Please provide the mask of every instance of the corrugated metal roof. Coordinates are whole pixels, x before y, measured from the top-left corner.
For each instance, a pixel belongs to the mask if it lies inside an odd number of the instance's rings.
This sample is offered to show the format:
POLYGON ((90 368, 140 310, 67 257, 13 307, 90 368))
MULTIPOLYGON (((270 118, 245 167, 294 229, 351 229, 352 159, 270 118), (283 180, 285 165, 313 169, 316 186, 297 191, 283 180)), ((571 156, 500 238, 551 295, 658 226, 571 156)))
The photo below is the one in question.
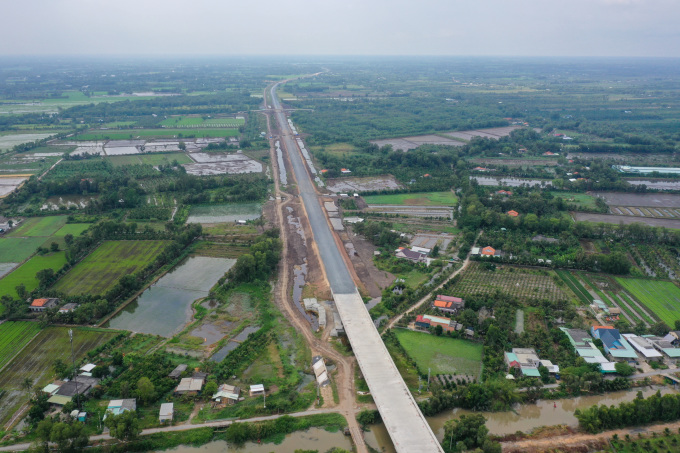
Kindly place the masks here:
POLYGON ((72 400, 72 397, 68 396, 60 395, 54 395, 48 399, 48 402, 52 404, 63 405, 64 405, 72 400))

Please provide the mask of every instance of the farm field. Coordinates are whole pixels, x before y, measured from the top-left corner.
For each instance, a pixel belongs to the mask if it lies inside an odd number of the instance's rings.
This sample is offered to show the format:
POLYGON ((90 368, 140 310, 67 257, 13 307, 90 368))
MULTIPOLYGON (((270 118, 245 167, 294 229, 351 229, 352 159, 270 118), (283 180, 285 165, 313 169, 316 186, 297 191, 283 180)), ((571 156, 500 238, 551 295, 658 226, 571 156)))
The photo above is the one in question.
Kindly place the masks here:
POLYGON ((24 238, 18 237, 5 237, 0 239, 0 262, 4 263, 5 262, 18 263, 22 262, 31 256, 36 250, 40 246, 44 243, 45 239, 42 237, 28 237, 24 238))
POLYGON ((680 219, 676 218, 656 218, 628 215, 599 214, 582 212, 573 213, 573 220, 585 222, 600 223, 600 222, 618 225, 621 223, 626 224, 639 223, 643 223, 649 226, 662 227, 669 229, 680 229, 680 219))
MULTIPOLYGON (((52 366, 56 358, 70 364, 70 348, 68 328, 54 327, 48 327, 39 333, 20 354, 11 361, 0 376, 0 388, 6 391, 0 406, 0 427, 6 425, 20 406, 29 401, 29 396, 20 386, 26 378, 30 379, 34 386, 42 387, 51 382, 54 376, 52 366)), ((112 338, 118 332, 99 329, 74 328, 73 347, 76 363, 82 359, 87 352, 112 338)))
POLYGON ((0 297, 7 294, 13 297, 18 297, 15 288, 20 284, 24 284, 27 292, 33 291, 39 286, 39 282, 36 277, 36 273, 44 269, 51 269, 56 272, 67 262, 64 251, 60 251, 44 255, 36 255, 34 256, 12 272, 8 274, 0 280, 0 297))
POLYGON ((79 263, 57 282, 54 289, 69 295, 91 294, 96 295, 104 294, 114 286, 122 276, 132 274, 142 269, 152 262, 163 250, 168 241, 149 241, 106 241, 79 263))
POLYGON ((675 280, 680 278, 680 263, 678 259, 680 256, 678 249, 669 246, 649 245, 637 244, 629 249, 632 256, 637 265, 647 276, 675 280))
POLYGON ((452 295, 463 297, 480 294, 491 294, 498 290, 516 297, 527 299, 548 299, 552 301, 563 300, 568 300, 572 297, 566 294, 556 283, 553 278, 555 274, 551 271, 529 269, 505 265, 498 267, 494 272, 483 269, 480 262, 472 262, 469 268, 465 270, 452 290, 452 295))
POLYGON ((171 117, 162 121, 160 124, 165 127, 180 128, 214 127, 233 128, 237 128, 245 124, 245 118, 241 117, 237 118, 216 118, 204 119, 201 117, 171 117))
POLYGON ((144 129, 122 130, 114 130, 99 132, 95 131, 91 131, 80 134, 72 138, 72 140, 82 141, 105 140, 126 140, 132 138, 170 137, 183 135, 188 136, 217 138, 221 137, 238 136, 238 129, 215 128, 179 129, 164 129, 144 129))
POLYGON ((72 224, 67 224, 62 227, 56 232, 55 231, 54 236, 62 237, 70 234, 74 236, 78 236, 80 235, 91 226, 91 224, 85 223, 76 223, 72 224))
POLYGON ((413 193, 399 194, 373 195, 363 197, 367 204, 388 205, 412 205, 429 206, 444 205, 448 206, 456 204, 458 200, 456 195, 449 191, 447 192, 413 193))
POLYGON ((463 340, 444 337, 438 337, 430 334, 401 329, 394 329, 395 334, 401 344, 407 352, 417 363, 420 370, 431 368, 432 374, 464 374, 478 378, 482 369, 482 345, 463 340))
POLYGON ((596 198, 590 195, 582 193, 572 192, 562 192, 552 191, 551 194, 555 197, 561 197, 565 202, 565 203, 578 205, 578 207, 587 208, 596 208, 596 198))
POLYGON ((18 237, 37 236, 46 237, 54 235, 59 229, 66 225, 67 217, 65 216, 48 216, 44 217, 28 218, 18 227, 9 232, 7 237, 18 237))
POLYGON ((669 326, 673 327, 676 320, 680 320, 680 288, 671 282, 665 281, 625 278, 617 277, 616 281, 628 292, 646 307, 647 307, 652 314, 669 326))
POLYGON ((147 164, 155 166, 169 164, 176 160, 180 164, 185 164, 194 162, 184 153, 170 153, 166 154, 158 153, 152 154, 140 154, 116 156, 107 156, 106 159, 116 166, 147 164))
POLYGON ((11 321, 0 324, 0 370, 40 331, 40 324, 32 322, 11 321))

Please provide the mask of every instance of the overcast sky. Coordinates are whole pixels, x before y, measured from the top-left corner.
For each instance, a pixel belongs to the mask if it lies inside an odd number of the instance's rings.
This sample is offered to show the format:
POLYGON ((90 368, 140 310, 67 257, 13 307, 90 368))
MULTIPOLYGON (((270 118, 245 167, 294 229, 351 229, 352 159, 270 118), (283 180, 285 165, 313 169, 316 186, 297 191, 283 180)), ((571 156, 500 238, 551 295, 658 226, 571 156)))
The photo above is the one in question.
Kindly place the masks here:
POLYGON ((280 0, 24 0, 18 1, 4 0, 2 6, 2 25, 0 29, 0 54, 7 55, 372 55, 495 55, 528 56, 680 56, 680 0, 280 0))

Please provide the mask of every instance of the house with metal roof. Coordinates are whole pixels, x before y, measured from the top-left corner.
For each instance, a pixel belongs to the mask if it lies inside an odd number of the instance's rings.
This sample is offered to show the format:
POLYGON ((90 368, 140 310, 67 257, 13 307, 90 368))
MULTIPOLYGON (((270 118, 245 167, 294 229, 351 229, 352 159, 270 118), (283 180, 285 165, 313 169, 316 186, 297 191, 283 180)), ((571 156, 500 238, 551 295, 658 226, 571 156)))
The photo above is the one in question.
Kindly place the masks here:
POLYGON ((136 399, 119 399, 117 400, 111 400, 108 405, 106 411, 104 418, 109 414, 114 416, 119 415, 127 411, 136 411, 136 399))
POLYGON ((188 378, 182 378, 179 384, 175 390, 175 393, 180 395, 187 394, 192 394, 194 395, 201 391, 204 383, 204 378, 186 377, 188 378))
POLYGON ((40 298, 38 299, 34 299, 29 307, 32 312, 42 312, 49 308, 53 308, 57 306, 60 300, 56 298, 40 298))
POLYGON ((227 384, 223 384, 218 387, 218 392, 212 395, 212 399, 217 402, 223 404, 233 404, 239 401, 241 391, 239 387, 227 384))
POLYGON ((661 361, 664 355, 659 351, 655 349, 653 343, 646 338, 638 336, 634 334, 623 334, 622 336, 626 339, 635 350, 642 354, 645 359, 649 361, 650 360, 661 361))
POLYGON ((591 326, 591 334, 602 341, 605 350, 615 361, 634 361, 638 359, 638 355, 625 338, 622 337, 618 330, 610 326, 591 326))
POLYGON ((665 356, 666 356, 669 361, 676 364, 680 361, 680 348, 675 347, 673 343, 675 338, 673 335, 669 334, 664 337, 653 336, 649 335, 644 336, 644 338, 651 342, 654 348, 665 356))
POLYGON ((160 408, 159 415, 159 420, 161 423, 166 422, 172 422, 174 414, 174 403, 163 403, 160 408))
POLYGON ((578 355, 587 362, 585 363, 598 364, 602 373, 611 373, 616 372, 614 366, 614 362, 610 362, 593 343, 593 338, 585 330, 579 329, 570 329, 563 327, 559 327, 566 335, 578 355))
POLYGON ((516 368, 520 370, 524 376, 531 377, 541 377, 537 367, 540 366, 540 360, 534 349, 530 348, 513 348, 511 352, 505 352, 505 359, 506 365, 510 368, 516 368))
POLYGON ((465 301, 461 298, 457 297, 442 295, 437 295, 431 307, 446 313, 455 313, 459 310, 463 309, 465 305, 465 301))
POLYGON ((265 393, 265 389, 263 384, 254 384, 256 385, 251 385, 250 388, 249 394, 251 397, 254 396, 264 395, 265 393))
POLYGON ((179 379, 181 375, 187 368, 187 364, 180 364, 167 376, 174 379, 179 379))

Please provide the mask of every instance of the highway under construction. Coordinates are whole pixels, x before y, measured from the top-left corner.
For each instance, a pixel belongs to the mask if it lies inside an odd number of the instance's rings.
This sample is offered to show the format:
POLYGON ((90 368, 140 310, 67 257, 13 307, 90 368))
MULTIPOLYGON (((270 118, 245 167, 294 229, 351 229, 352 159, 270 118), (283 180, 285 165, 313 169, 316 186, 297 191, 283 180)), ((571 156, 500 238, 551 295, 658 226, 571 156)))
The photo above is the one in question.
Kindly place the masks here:
POLYGON ((388 432, 398 452, 443 452, 442 448, 402 378, 372 321, 334 237, 320 203, 315 186, 309 173, 276 93, 278 83, 270 88, 272 106, 278 127, 281 132, 281 142, 287 153, 298 185, 299 195, 303 203, 324 270, 346 333, 358 363, 388 432))

